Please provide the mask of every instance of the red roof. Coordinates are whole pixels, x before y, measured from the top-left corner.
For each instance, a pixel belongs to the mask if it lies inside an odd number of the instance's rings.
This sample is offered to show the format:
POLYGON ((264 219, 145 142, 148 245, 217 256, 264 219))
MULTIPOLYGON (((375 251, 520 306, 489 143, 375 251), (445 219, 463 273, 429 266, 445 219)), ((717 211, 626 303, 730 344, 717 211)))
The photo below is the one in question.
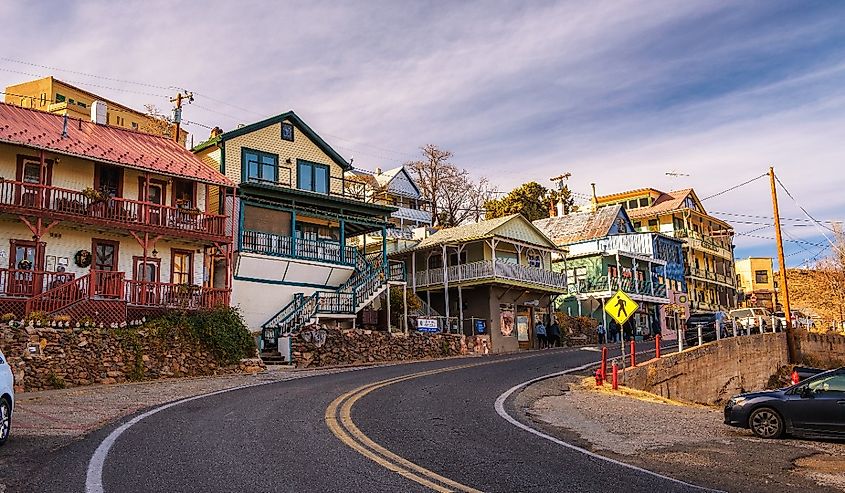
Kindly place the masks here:
POLYGON ((132 130, 104 125, 67 117, 67 137, 62 137, 65 116, 0 103, 0 142, 20 145, 66 155, 85 158, 100 162, 190 179, 207 183, 229 186, 235 185, 217 170, 208 166, 198 157, 173 140, 132 130))

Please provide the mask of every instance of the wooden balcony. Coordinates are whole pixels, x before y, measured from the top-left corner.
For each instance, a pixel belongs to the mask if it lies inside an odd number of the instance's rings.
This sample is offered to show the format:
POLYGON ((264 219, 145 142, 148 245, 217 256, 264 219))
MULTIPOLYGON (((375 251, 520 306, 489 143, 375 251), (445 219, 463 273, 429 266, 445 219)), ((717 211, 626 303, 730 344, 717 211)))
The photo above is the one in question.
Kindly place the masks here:
POLYGON ((579 279, 569 286, 568 292, 572 294, 607 295, 620 289, 628 294, 633 295, 668 299, 667 290, 665 285, 657 282, 642 280, 637 282, 632 278, 624 278, 605 276, 592 277, 584 279, 579 279))
POLYGON ((242 230, 239 251, 272 256, 292 258, 314 261, 348 265, 355 265, 358 251, 354 246, 342 245, 336 241, 304 239, 250 230, 242 230))
POLYGON ((229 305, 229 290, 191 285, 141 281, 126 281, 124 298, 129 305, 151 307, 179 309, 191 310, 229 305))
POLYGON ((0 294, 7 296, 24 298, 33 296, 40 293, 74 280, 76 274, 65 272, 53 272, 2 268, 0 271, 0 294))
POLYGON ((479 261, 460 265, 449 266, 444 273, 444 269, 433 269, 426 271, 417 272, 415 278, 417 287, 424 287, 444 285, 444 274, 448 275, 447 280, 450 285, 457 285, 465 283, 471 283, 476 284, 483 281, 499 282, 507 284, 515 284, 533 287, 547 291, 566 292, 565 274, 543 269, 499 261, 479 261))
POLYGON ((14 181, 4 180, 0 182, 0 212, 43 217, 53 219, 109 227, 126 230, 148 232, 182 238, 229 242, 226 232, 226 216, 116 197, 100 200, 80 191, 14 181))

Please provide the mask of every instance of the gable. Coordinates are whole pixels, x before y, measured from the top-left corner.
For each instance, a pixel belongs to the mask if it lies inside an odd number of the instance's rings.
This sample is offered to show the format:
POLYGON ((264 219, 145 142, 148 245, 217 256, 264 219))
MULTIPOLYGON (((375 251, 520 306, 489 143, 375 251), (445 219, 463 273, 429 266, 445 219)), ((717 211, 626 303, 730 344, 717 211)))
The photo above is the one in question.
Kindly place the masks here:
POLYGON ((617 235, 631 233, 635 231, 632 223, 624 209, 620 207, 614 219, 613 218, 608 231, 608 235, 617 235))
POLYGON ((419 190, 403 166, 398 174, 397 172, 389 182, 387 187, 388 193, 414 198, 419 198, 421 194, 419 190))
POLYGON ((521 215, 515 215, 509 220, 495 228, 491 231, 492 235, 499 237, 551 248, 556 248, 553 242, 535 226, 521 215))

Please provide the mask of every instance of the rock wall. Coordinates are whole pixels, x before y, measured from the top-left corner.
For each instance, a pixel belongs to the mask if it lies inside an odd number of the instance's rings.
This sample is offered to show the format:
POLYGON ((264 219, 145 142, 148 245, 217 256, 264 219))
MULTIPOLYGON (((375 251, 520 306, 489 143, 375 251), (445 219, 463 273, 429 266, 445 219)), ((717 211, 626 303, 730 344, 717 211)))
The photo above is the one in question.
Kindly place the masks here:
POLYGON ((390 361, 413 360, 452 356, 468 353, 464 335, 434 334, 426 334, 414 332, 408 334, 356 329, 325 329, 326 333, 325 342, 319 347, 313 342, 309 342, 299 335, 291 340, 291 352, 293 361, 299 368, 346 364, 361 364, 390 361))
MULTIPOLYGON (((725 339, 689 349, 679 353, 666 354, 660 360, 652 360, 625 371, 625 385, 673 399, 709 405, 720 405, 735 394, 765 389, 770 380, 788 361, 785 333, 767 333, 725 339)), ((845 365, 845 337, 796 331, 799 355, 802 364, 827 368, 845 365)))
POLYGON ((15 375, 16 391, 28 391, 96 384, 108 384, 171 377, 202 376, 245 371, 251 372, 260 371, 260 360, 243 360, 240 365, 224 366, 198 342, 181 334, 178 328, 164 337, 154 330, 139 328, 111 329, 107 328, 42 328, 24 327, 12 328, 2 324, 0 328, 0 348, 9 361, 15 375))

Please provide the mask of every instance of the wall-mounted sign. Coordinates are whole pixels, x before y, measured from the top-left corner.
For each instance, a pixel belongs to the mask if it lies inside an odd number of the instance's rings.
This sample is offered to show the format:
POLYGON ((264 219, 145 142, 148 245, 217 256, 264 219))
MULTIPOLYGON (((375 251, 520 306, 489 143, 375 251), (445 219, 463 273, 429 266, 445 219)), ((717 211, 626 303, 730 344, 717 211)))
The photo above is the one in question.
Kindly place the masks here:
POLYGON ((518 341, 529 341, 529 317, 526 315, 519 315, 516 319, 518 341))
POLYGON ((422 318, 417 318, 417 329, 419 332, 434 333, 438 332, 438 325, 436 319, 422 318))
POLYGON ((486 333, 486 320, 475 320, 475 330, 477 334, 482 334, 486 333))
POLYGON ((512 310, 503 310, 501 313, 500 328, 502 335, 508 337, 513 335, 514 327, 514 316, 512 310))

